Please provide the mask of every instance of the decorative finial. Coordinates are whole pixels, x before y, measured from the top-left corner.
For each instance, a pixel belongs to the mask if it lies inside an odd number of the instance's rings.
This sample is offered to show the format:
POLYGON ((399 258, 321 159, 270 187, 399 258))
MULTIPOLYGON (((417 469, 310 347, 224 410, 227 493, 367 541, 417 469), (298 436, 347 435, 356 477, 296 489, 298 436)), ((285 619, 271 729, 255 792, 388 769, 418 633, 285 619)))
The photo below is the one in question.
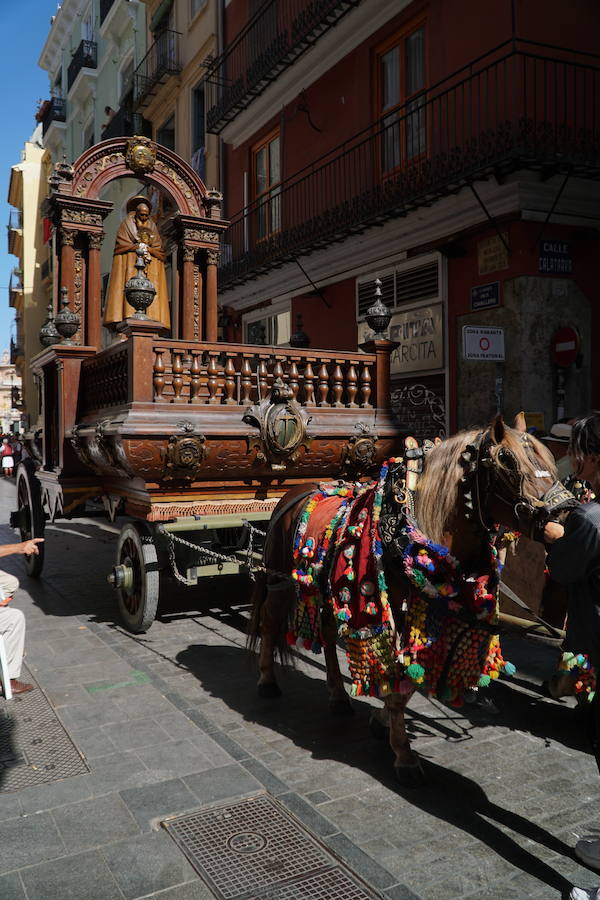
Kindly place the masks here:
POLYGON ((79 315, 69 309, 69 305, 68 290, 66 286, 61 287, 61 309, 55 319, 56 329, 61 336, 63 345, 73 345, 74 343, 71 339, 79 329, 80 323, 80 319, 79 315))
POLYGON ((60 342, 60 335, 55 325, 55 320, 52 302, 49 302, 47 309, 48 315, 46 321, 40 330, 39 335, 40 343, 44 346, 50 346, 60 342))
POLYGON ((380 279, 376 277, 375 282, 374 303, 367 311, 365 318, 368 326, 374 333, 374 338, 379 339, 383 338, 391 320, 392 314, 388 307, 383 303, 381 289, 382 283, 380 279))

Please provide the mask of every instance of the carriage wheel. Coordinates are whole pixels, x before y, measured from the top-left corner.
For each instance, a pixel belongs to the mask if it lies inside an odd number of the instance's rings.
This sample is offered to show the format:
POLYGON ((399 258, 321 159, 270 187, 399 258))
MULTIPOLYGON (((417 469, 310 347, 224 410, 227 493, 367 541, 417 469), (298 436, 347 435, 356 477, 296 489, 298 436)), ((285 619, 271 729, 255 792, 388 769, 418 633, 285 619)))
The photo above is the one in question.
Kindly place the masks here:
POLYGON ((124 625, 132 633, 142 633, 148 630, 155 618, 159 599, 159 591, 160 581, 158 559, 152 533, 146 523, 127 523, 121 530, 118 541, 116 565, 108 580, 116 588, 119 611, 124 625))
MULTIPOLYGON (((41 495, 39 483, 35 477, 35 474, 23 465, 19 465, 17 472, 17 495, 18 507, 17 520, 22 542, 34 538, 42 538, 44 534, 45 518, 41 502, 41 495)), ((41 574, 44 562, 44 544, 38 544, 38 554, 24 555, 27 574, 31 577, 38 578, 41 574)))

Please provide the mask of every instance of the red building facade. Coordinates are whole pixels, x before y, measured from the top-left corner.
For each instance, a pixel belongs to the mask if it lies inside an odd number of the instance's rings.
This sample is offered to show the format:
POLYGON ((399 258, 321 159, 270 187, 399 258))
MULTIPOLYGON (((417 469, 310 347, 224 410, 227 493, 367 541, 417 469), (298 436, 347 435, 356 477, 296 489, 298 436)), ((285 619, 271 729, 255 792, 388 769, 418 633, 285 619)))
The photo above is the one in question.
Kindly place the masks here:
POLYGON ((298 313, 312 346, 352 350, 365 336, 364 314, 372 301, 375 277, 381 279, 383 298, 392 311, 391 336, 400 342, 393 364, 393 399, 400 426, 426 436, 485 421, 500 407, 509 415, 521 409, 542 415, 548 428, 562 405, 565 415, 578 415, 600 405, 600 363, 592 358, 593 335, 598 334, 599 307, 593 268, 599 253, 600 59, 595 53, 600 14, 592 0, 577 0, 566 15, 560 0, 511 0, 492 6, 469 0, 432 0, 428 3, 381 0, 266 0, 233 0, 224 7, 225 50, 207 74, 207 128, 224 140, 224 192, 231 226, 220 264, 220 297, 229 339, 285 344, 296 327, 298 313), (565 326, 577 332, 576 361, 558 374, 553 357, 553 335, 565 326))

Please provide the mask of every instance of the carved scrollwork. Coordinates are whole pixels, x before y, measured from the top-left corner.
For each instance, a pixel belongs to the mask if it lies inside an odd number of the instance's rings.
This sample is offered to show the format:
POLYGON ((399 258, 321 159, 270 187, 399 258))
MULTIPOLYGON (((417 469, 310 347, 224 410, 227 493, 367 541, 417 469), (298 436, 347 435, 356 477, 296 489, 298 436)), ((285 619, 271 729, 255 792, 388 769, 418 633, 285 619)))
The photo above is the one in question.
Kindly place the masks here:
POLYGON ((69 223, 100 226, 102 225, 103 219, 101 214, 86 210, 65 208, 61 212, 61 222, 67 224, 69 223))
POLYGON ((216 231, 201 229, 184 229, 184 241, 192 241, 218 243, 219 241, 219 235, 216 231))
POLYGON ((219 258, 220 254, 219 251, 210 249, 212 250, 207 250, 207 265, 217 266, 219 262, 219 258))
POLYGON ((77 234, 76 230, 63 227, 60 229, 61 245, 64 246, 74 246, 75 239, 77 234))
POLYGON ((194 262, 195 258, 196 250, 195 248, 184 244, 183 251, 183 262, 194 262))
POLYGON ((295 401, 293 392, 279 377, 273 384, 269 397, 247 409, 243 417, 243 422, 259 428, 259 436, 248 436, 248 450, 255 449, 257 462, 268 462, 272 470, 282 470, 299 456, 302 447, 308 448, 312 439, 307 432, 307 427, 311 419, 300 405, 295 401))
POLYGON ((90 232, 88 236, 89 250, 101 250, 104 236, 104 232, 90 232))
POLYGON ((189 483, 197 480, 203 464, 208 454, 208 450, 206 446, 206 439, 204 435, 192 435, 188 434, 182 435, 173 435, 169 437, 166 450, 162 451, 164 463, 163 481, 181 481, 189 483))
POLYGON ((367 472, 376 463, 376 443, 379 436, 368 433, 363 433, 350 438, 344 448, 342 456, 342 465, 344 469, 357 473, 367 472))

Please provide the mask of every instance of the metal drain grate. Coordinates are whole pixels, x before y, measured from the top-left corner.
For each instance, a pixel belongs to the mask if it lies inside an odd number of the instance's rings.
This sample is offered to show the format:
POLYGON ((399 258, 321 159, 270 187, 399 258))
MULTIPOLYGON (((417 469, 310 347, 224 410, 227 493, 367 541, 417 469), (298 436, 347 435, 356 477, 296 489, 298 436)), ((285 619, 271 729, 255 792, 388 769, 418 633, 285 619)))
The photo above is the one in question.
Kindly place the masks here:
POLYGON ((380 895, 374 893, 355 876, 344 869, 336 859, 270 797, 262 796, 221 807, 208 809, 168 819, 162 823, 219 900, 316 900, 373 900, 380 895))
POLYGON ((0 792, 14 792, 29 786, 51 782, 89 772, 88 768, 54 711, 48 700, 25 666, 22 679, 34 683, 37 689, 29 693, 15 696, 9 701, 0 698, 0 792))

